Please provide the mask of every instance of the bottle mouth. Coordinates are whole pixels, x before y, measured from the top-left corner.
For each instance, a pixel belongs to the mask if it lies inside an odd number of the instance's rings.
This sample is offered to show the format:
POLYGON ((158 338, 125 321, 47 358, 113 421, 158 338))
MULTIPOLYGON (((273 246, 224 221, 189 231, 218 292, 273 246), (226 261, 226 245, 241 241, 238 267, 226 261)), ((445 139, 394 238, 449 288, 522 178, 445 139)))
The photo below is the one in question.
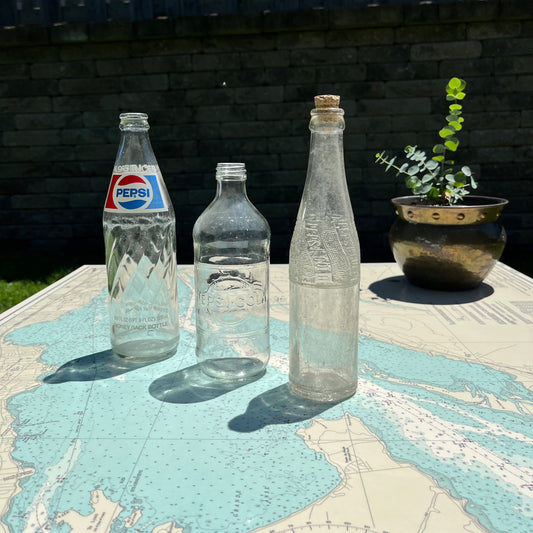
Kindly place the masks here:
POLYGON ((310 130, 325 133, 338 133, 343 131, 345 127, 344 114, 344 110, 337 107, 332 108, 330 107, 324 107, 312 109, 310 113, 311 117, 309 126, 310 130))
POLYGON ((217 164, 216 173, 216 180, 231 180, 242 181, 246 180, 246 172, 245 163, 222 162, 217 164))
POLYGON ((336 117, 339 116, 344 116, 344 111, 342 108, 334 107, 324 107, 320 108, 315 108, 310 111, 311 116, 319 116, 332 115, 336 117))
POLYGON ((148 119, 148 115, 144 113, 134 112, 126 112, 119 115, 120 122, 120 126, 119 126, 122 131, 144 131, 149 129, 148 119))

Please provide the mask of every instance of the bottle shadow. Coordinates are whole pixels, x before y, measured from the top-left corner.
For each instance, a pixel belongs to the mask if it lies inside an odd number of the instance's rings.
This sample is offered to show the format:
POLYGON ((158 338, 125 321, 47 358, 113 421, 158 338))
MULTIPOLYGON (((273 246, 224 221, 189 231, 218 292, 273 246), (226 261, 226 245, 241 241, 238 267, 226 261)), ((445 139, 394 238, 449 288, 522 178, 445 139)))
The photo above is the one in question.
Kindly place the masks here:
POLYGON ((69 361, 60 367, 53 373, 48 375, 43 378, 43 382, 49 384, 56 384, 74 381, 92 381, 106 379, 120 375, 155 363, 153 362, 135 362, 118 356, 111 350, 103 351, 80 357, 69 361))
POLYGON ((391 300, 412 303, 439 305, 454 305, 475 302, 483 299, 493 294, 495 290, 489 285, 484 283, 473 289, 461 291, 441 291, 417 287, 409 282, 404 275, 400 275, 383 279, 370 284, 368 289, 381 299, 386 300, 391 300))
POLYGON ((292 393, 288 384, 284 384, 260 394, 250 401, 245 413, 236 417, 229 422, 228 426, 231 430, 242 433, 249 433, 260 429, 268 425, 279 424, 290 424, 310 419, 335 406, 340 402, 325 403, 312 401, 299 397, 292 393))
POLYGON ((197 364, 166 375, 159 378, 152 383, 149 388, 150 394, 155 398, 161 401, 169 403, 186 404, 203 402, 211 400, 260 379, 264 372, 247 380, 238 380, 234 381, 211 378, 202 371, 199 364, 197 364))

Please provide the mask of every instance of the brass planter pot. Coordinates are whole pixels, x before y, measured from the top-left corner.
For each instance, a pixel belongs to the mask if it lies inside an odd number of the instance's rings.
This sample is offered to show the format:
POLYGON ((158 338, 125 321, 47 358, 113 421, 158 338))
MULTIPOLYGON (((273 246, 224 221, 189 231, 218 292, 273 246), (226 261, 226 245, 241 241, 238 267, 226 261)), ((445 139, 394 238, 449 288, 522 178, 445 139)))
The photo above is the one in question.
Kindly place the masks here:
POLYGON ((467 196, 462 205, 448 206, 435 206, 422 204, 418 196, 407 196, 391 199, 398 216, 389 233, 389 239, 394 258, 409 281, 415 285, 436 290, 466 290, 476 287, 484 280, 501 256, 506 242, 506 232, 498 221, 502 210, 509 201, 501 198, 478 196, 467 196))

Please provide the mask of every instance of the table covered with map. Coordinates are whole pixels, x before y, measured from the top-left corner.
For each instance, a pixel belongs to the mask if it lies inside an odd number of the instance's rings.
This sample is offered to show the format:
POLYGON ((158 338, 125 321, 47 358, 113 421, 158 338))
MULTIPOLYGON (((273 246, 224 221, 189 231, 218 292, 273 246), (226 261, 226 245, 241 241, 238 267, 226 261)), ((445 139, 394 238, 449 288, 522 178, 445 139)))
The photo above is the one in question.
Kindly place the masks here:
POLYGON ((104 266, 85 266, 0 316, 0 532, 166 532, 170 533, 429 532, 532 532, 533 517, 533 280, 500 263, 476 290, 446 293, 419 289, 409 284, 394 264, 362 264, 358 391, 354 397, 333 405, 308 402, 291 395, 288 385, 288 269, 286 265, 271 266, 271 359, 265 376, 244 385, 213 380, 200 373, 195 358, 194 283, 192 266, 179 267, 181 339, 176 356, 155 364, 132 364, 110 352, 104 266))

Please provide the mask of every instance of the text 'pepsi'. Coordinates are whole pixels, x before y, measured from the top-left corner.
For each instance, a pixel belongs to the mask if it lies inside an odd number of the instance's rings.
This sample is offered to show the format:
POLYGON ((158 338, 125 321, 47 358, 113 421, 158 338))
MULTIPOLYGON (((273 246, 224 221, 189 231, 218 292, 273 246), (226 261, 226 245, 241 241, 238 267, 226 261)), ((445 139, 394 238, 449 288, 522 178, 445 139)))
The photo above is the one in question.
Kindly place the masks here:
POLYGON ((147 174, 113 173, 104 209, 109 212, 127 212, 144 210, 149 211, 168 211, 168 205, 161 192, 161 186, 162 178, 159 177, 157 172, 147 174))

